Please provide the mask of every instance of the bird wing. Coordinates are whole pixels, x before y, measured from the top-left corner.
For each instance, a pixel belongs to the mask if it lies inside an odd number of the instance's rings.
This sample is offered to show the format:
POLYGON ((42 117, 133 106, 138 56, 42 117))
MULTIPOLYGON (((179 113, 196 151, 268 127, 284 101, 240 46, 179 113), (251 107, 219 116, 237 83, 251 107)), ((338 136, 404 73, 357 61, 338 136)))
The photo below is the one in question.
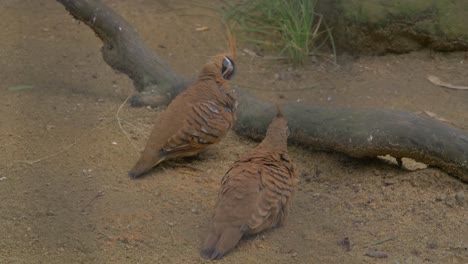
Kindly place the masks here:
MULTIPOLYGON (((261 159, 255 158, 250 162, 257 162, 261 164, 259 171, 259 193, 254 203, 248 224, 253 233, 269 228, 282 225, 288 213, 288 205, 295 189, 294 174, 294 168, 289 160, 283 159, 283 155, 278 153, 258 153, 263 156, 261 159)), ((258 156, 253 154, 253 157, 258 156)))
POLYGON ((215 216, 219 222, 230 222, 234 225, 238 225, 252 233, 258 232, 267 228, 282 225, 288 209, 287 207, 294 188, 294 182, 291 177, 289 168, 285 166, 279 161, 275 161, 268 158, 255 156, 242 159, 234 164, 232 168, 227 172, 222 181, 222 188, 219 196, 217 208, 215 216))
POLYGON ((165 154, 173 156, 184 156, 193 155, 204 149, 209 145, 219 142, 233 125, 234 121, 234 113, 230 109, 225 107, 224 105, 213 100, 203 100, 205 101, 195 103, 190 107, 181 127, 177 132, 170 137, 162 148, 162 150, 165 154))

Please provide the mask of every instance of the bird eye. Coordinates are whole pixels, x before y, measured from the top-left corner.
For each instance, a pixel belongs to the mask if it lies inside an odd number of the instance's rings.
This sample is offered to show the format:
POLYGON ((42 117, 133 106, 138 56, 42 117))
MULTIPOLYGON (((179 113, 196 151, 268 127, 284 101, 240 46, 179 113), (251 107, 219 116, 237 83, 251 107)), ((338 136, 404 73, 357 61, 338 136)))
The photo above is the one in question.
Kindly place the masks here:
POLYGON ((221 72, 224 79, 229 80, 234 76, 235 72, 235 65, 233 61, 229 58, 225 56, 222 62, 222 67, 221 72))

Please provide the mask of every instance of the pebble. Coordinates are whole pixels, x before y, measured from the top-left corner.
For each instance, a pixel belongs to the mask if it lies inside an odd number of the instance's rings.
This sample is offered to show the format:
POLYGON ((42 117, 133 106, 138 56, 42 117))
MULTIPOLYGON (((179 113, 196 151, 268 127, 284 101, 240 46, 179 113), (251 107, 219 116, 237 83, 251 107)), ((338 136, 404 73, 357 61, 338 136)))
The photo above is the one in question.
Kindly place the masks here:
POLYGON ((83 169, 82 172, 84 174, 88 174, 92 172, 92 169, 83 169))
POLYGON ((347 252, 351 251, 351 246, 350 241, 348 237, 346 237, 343 239, 338 241, 338 243, 343 249, 344 250, 347 252))
POLYGON ((426 247, 429 249, 437 249, 438 248, 438 244, 434 242, 429 242, 431 243, 428 243, 426 247))
POLYGON ((463 206, 465 202, 465 198, 464 191, 461 191, 455 194, 455 199, 459 205, 463 206))
POLYGON ((396 183, 394 182, 396 181, 390 180, 385 179, 383 183, 384 183, 385 187, 386 186, 394 185, 396 183))

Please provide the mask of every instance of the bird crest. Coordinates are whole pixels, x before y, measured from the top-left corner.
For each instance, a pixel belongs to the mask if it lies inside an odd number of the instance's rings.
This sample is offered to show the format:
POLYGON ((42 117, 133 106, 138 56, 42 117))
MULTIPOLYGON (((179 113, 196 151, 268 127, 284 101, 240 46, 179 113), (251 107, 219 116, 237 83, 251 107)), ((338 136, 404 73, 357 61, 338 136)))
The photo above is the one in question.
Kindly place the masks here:
POLYGON ((205 64, 199 77, 202 79, 209 78, 215 78, 218 82, 223 84, 227 80, 231 80, 236 72, 236 66, 235 61, 237 56, 236 53, 236 45, 234 37, 230 29, 226 25, 227 29, 227 33, 228 41, 229 45, 228 52, 221 53, 210 57, 209 61, 205 64))

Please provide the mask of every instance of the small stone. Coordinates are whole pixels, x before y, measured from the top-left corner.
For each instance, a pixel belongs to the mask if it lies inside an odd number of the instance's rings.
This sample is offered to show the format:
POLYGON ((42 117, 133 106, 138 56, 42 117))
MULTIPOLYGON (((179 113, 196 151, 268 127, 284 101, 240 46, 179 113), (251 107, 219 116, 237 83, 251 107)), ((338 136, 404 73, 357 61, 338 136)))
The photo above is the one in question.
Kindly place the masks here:
POLYGON ((426 247, 429 249, 437 249, 438 248, 438 244, 434 242, 429 242, 431 243, 428 243, 426 247))
POLYGON ((395 183, 395 181, 389 180, 385 179, 387 180, 383 180, 385 181, 383 182, 385 186, 388 186, 396 184, 395 183))
POLYGON ((449 197, 448 196, 446 200, 445 198, 445 204, 450 207, 452 208, 455 207, 456 203, 458 203, 458 201, 457 201, 453 198, 449 197))
POLYGON ((47 211, 46 214, 46 216, 55 216, 56 214, 52 211, 47 211))
POLYGON ((465 198, 464 191, 461 191, 455 194, 455 199, 460 206, 463 206, 465 202, 465 198))
POLYGON ((0 181, 3 181, 7 179, 7 177, 2 177, 1 176, 0 181))
POLYGON ((367 252, 366 252, 365 256, 367 256, 373 258, 387 258, 388 256, 389 255, 385 252, 383 251, 371 250, 367 252))
POLYGON ((348 237, 346 237, 343 239, 338 241, 338 245, 340 245, 344 251, 348 252, 351 251, 351 246, 350 241, 348 237))
POLYGON ((87 174, 89 174, 94 170, 90 169, 84 169, 83 168, 82 173, 86 175, 87 174))
POLYGON ((355 193, 357 193, 361 191, 362 189, 362 188, 361 184, 353 184, 351 187, 355 193))
POLYGON ((192 213, 197 214, 199 213, 199 210, 195 208, 192 208, 191 211, 192 213))

